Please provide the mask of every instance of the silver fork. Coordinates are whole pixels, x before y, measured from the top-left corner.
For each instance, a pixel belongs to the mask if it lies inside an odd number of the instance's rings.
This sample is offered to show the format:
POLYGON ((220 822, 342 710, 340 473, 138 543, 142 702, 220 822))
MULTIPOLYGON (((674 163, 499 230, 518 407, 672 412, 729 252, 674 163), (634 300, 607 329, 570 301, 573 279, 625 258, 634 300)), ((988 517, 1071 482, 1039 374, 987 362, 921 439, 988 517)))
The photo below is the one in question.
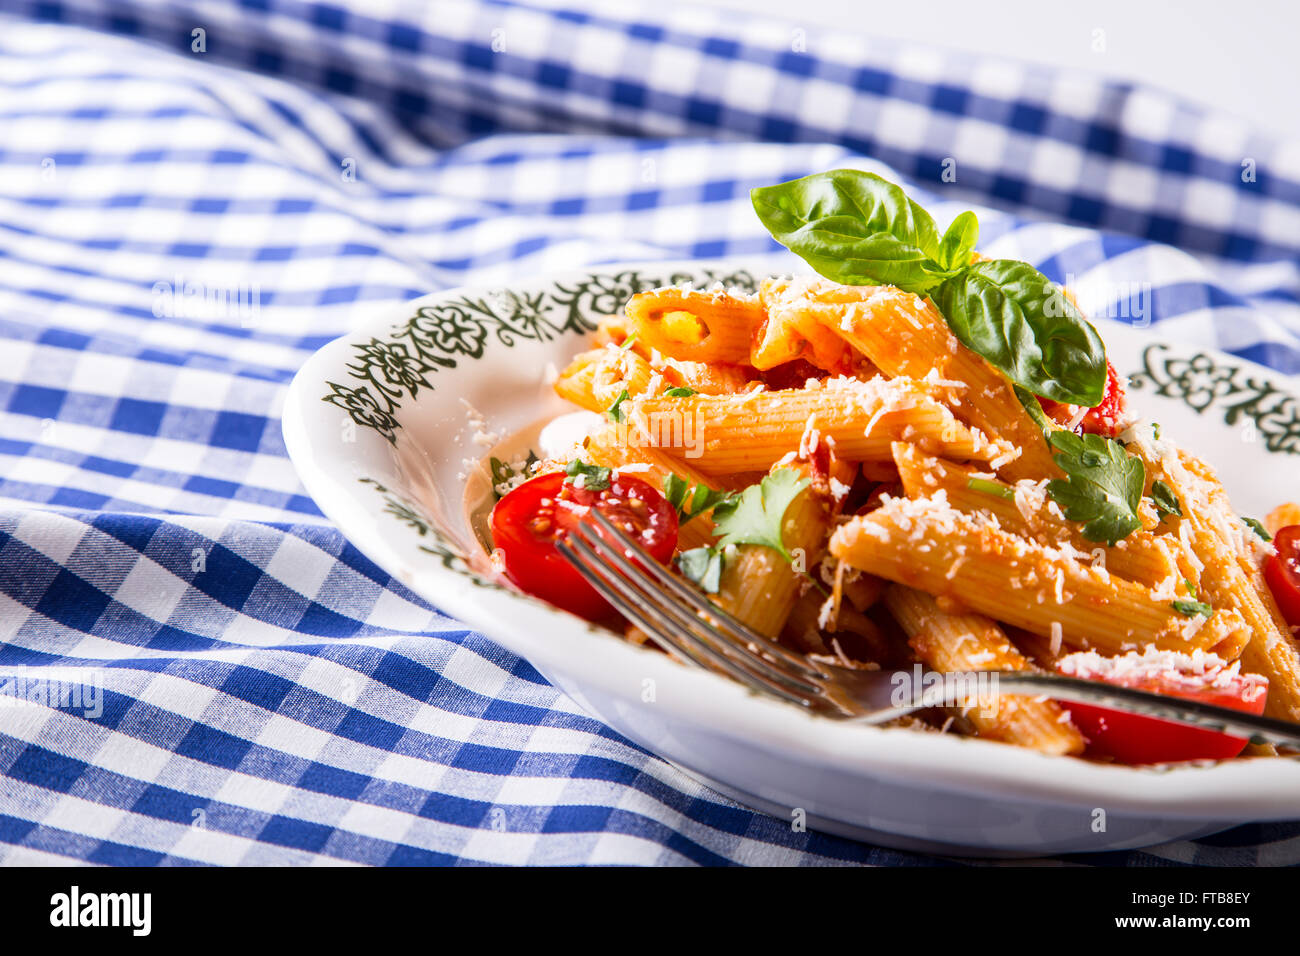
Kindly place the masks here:
POLYGON ((742 623, 662 567, 637 541, 594 508, 585 519, 556 544, 560 552, 605 599, 663 649, 696 666, 725 673, 751 689, 826 716, 868 724, 881 724, 927 707, 969 705, 1002 693, 1087 703, 1249 738, 1253 742, 1300 749, 1300 725, 1198 702, 1039 671, 984 671, 952 672, 930 677, 914 688, 914 673, 847 668, 796 654, 742 623))

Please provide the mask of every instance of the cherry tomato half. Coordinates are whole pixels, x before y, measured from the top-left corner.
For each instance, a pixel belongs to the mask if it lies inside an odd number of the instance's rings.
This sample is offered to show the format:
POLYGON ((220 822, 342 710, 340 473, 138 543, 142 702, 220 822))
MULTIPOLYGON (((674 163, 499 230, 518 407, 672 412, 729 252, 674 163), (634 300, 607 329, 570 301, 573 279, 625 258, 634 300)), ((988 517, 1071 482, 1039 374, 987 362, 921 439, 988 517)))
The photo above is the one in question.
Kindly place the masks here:
MULTIPOLYGON (((1166 763, 1193 760, 1219 760, 1237 756, 1249 741, 1245 738, 1096 706, 1069 702, 1061 702, 1071 713, 1071 719, 1088 740, 1090 753, 1106 755, 1123 764, 1166 763)), ((1118 675, 1088 672, 1082 667, 1062 669, 1071 676, 1099 680, 1120 686, 1202 702, 1258 715, 1264 711, 1268 682, 1260 676, 1238 674, 1218 687, 1190 673, 1142 673, 1118 675)))
POLYGON ((1300 627, 1300 525, 1290 525, 1279 529, 1273 540, 1276 553, 1267 559, 1264 569, 1266 580, 1288 624, 1300 627))
MULTIPOLYGON (((1107 362, 1107 378, 1102 399, 1098 405, 1090 409, 1081 421, 1080 427, 1083 432, 1097 434, 1107 437, 1114 438, 1119 432, 1119 425, 1124 417, 1126 399, 1124 390, 1114 366, 1107 362)), ((1040 398, 1040 403, 1049 416, 1061 423, 1068 422, 1070 418, 1066 405, 1040 398)))
POLYGON ((585 517, 593 506, 635 537, 657 561, 667 562, 676 547, 678 524, 675 510, 651 484, 632 476, 612 474, 607 488, 596 490, 578 487, 557 471, 531 479, 510 491, 496 504, 491 517, 492 541, 502 556, 505 576, 525 592, 594 622, 609 621, 617 613, 556 549, 555 543, 585 517))

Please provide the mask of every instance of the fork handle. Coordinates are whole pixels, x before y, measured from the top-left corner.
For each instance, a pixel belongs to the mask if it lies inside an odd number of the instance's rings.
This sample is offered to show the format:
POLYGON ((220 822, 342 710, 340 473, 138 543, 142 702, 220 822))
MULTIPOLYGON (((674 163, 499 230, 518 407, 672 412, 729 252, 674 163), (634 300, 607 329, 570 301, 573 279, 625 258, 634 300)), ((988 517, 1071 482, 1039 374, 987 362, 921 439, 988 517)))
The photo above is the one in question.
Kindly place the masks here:
POLYGON ((960 706, 971 702, 978 695, 970 693, 971 686, 978 688, 980 675, 984 675, 986 685, 991 675, 996 681, 994 693, 1009 693, 1020 696, 1041 695, 1057 700, 1091 704, 1248 738, 1251 742, 1300 749, 1300 725, 1195 701, 1082 679, 1028 671, 974 671, 948 673, 943 681, 921 691, 922 706, 960 706))

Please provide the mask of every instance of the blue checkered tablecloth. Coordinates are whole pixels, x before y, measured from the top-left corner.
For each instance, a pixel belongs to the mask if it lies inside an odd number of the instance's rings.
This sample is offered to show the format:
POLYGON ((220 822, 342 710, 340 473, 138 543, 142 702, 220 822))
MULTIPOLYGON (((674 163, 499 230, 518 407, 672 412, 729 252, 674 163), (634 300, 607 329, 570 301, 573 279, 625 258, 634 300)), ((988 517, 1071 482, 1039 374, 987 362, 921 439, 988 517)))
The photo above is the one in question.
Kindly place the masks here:
MULTIPOLYGON (((424 604, 353 549, 306 497, 285 455, 278 418, 288 380, 306 357, 373 305, 454 286, 600 262, 772 252, 775 247, 748 206, 747 189, 871 156, 940 203, 987 205, 985 235, 1032 258, 1053 278, 1128 270, 1154 281, 1153 318, 1170 332, 1289 371, 1300 371, 1300 141, 1283 142, 1155 91, 816 28, 664 6, 260 0, 0 0, 0 814, 0 859, 8 863, 933 863, 933 859, 792 829, 712 793, 582 713, 525 663, 424 604)), ((1097 863, 1286 863, 1300 860, 1300 824, 1267 824, 1141 852, 1074 858, 1097 863)))

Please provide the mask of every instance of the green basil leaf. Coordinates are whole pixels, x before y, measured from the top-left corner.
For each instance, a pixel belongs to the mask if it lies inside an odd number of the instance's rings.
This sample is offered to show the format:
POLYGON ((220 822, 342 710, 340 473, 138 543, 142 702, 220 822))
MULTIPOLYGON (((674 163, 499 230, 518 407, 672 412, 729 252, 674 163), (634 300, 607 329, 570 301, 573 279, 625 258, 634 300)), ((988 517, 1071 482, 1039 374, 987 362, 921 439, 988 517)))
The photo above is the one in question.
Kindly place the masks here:
POLYGON ((979 231, 978 219, 972 211, 966 211, 955 218, 942 238, 937 259, 944 268, 952 270, 963 269, 970 264, 971 256, 978 241, 979 231))
POLYGON ((757 215, 776 240, 813 266, 823 276, 847 285, 892 285, 919 294, 934 288, 953 271, 940 265, 941 247, 937 229, 930 215, 907 197, 901 188, 872 173, 842 168, 781 184, 753 189, 750 195, 757 215))
POLYGON ((1029 264, 1011 260, 997 260, 975 263, 937 287, 936 302, 958 339, 1027 391, 1061 402, 1095 407, 1103 398, 1107 374, 1105 348, 1098 334, 1062 292, 1029 264))

